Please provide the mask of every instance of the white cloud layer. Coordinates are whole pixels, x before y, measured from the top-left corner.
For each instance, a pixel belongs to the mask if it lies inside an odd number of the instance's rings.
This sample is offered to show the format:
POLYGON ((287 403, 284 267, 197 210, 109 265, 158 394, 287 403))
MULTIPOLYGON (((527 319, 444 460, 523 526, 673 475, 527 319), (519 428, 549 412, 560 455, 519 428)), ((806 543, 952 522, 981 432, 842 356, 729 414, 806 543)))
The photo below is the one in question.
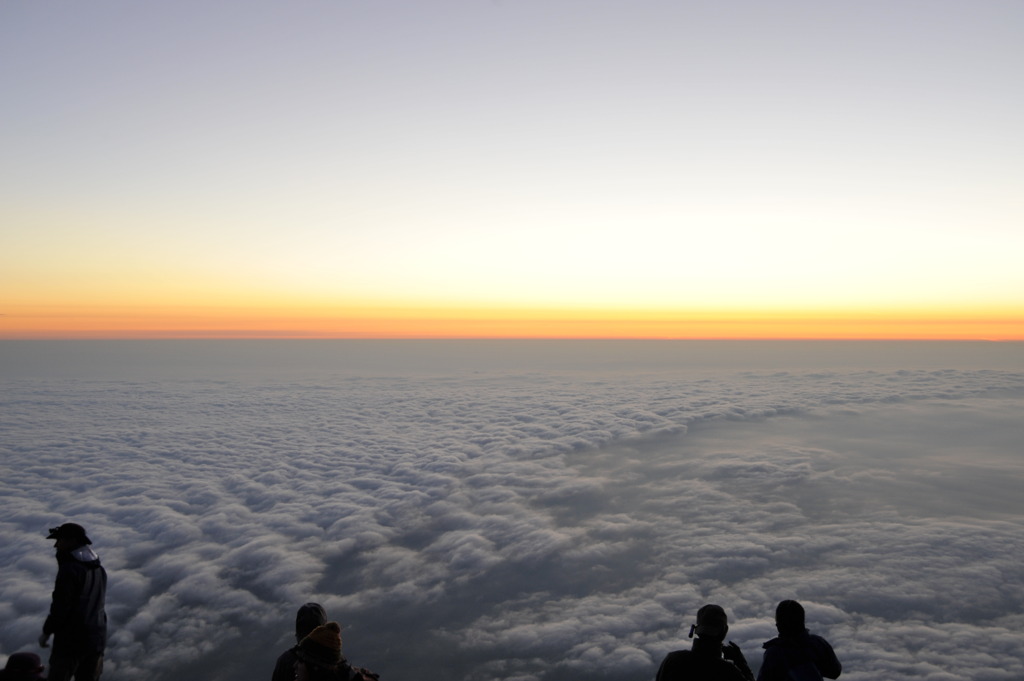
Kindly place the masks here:
POLYGON ((110 574, 108 674, 121 678, 169 679, 192 675, 228 681, 269 676, 276 655, 290 644, 294 610, 315 599, 342 623, 349 658, 393 680, 418 676, 491 680, 650 679, 665 653, 688 644, 684 635, 699 605, 718 601, 730 612, 731 632, 756 670, 777 600, 796 597, 806 605, 810 627, 833 642, 850 681, 884 678, 1006 680, 1024 677, 1024 503, 1021 499, 1024 371, 1007 369, 854 367, 741 371, 666 364, 658 371, 630 372, 594 361, 586 371, 499 367, 475 371, 270 373, 253 360, 249 376, 233 371, 198 378, 168 366, 113 378, 15 375, 4 379, 0 400, 0 493, 5 511, 0 521, 0 653, 35 649, 56 569, 45 528, 71 519, 86 525, 110 574))

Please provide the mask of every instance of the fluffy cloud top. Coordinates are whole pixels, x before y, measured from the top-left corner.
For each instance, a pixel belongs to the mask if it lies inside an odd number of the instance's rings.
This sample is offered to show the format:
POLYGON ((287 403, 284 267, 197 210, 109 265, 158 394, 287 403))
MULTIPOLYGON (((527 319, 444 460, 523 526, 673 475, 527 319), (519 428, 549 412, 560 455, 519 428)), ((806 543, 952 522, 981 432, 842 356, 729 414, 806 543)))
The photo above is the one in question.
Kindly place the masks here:
POLYGON ((657 371, 624 371, 621 364, 591 360, 585 368, 526 370, 496 364, 473 373, 427 366, 395 372, 326 368, 320 375, 252 370, 197 376, 142 371, 118 379, 16 376, 3 381, 0 494, 6 511, 0 521, 0 645, 4 654, 33 647, 48 605, 55 567, 44 529, 70 519, 86 525, 110 574, 108 670, 121 678, 174 678, 190 674, 227 681, 268 675, 277 654, 290 644, 294 611, 304 601, 319 600, 341 622, 348 657, 390 679, 409 677, 529 680, 650 679, 666 652, 688 645, 684 633, 701 603, 719 602, 730 612, 731 634, 756 670, 777 600, 796 597, 806 605, 810 627, 834 643, 849 679, 1017 679, 1023 675, 1024 504, 1019 497, 1024 468, 1019 457, 1024 373, 1002 369, 901 369, 872 366, 759 371, 665 366, 657 371))

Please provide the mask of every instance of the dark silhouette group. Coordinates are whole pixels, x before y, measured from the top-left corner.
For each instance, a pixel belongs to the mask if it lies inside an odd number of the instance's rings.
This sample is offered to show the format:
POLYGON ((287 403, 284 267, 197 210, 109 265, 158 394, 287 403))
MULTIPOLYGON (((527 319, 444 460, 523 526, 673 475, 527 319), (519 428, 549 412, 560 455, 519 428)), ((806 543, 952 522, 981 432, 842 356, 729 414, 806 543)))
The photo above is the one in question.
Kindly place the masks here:
MULTIPOLYGON (((98 681, 102 673, 107 634, 107 618, 105 610, 107 575, 83 526, 73 523, 66 523, 50 529, 46 538, 53 540, 58 568, 49 612, 38 640, 40 647, 48 649, 53 638, 48 673, 37 653, 19 652, 9 655, 4 669, 0 670, 0 681, 98 681)), ((378 675, 360 667, 352 667, 342 654, 341 626, 336 622, 327 620, 323 607, 316 603, 307 603, 298 609, 295 628, 297 644, 279 656, 273 674, 273 681, 377 681, 378 675)))
MULTIPOLYGON (((54 540, 58 569, 49 612, 38 641, 41 648, 48 648, 53 637, 48 676, 38 654, 22 651, 9 656, 5 668, 0 671, 0 681, 98 681, 102 672, 107 632, 105 601, 107 576, 83 527, 72 522, 52 528, 46 538, 54 540)), ((302 605, 296 613, 295 628, 296 644, 277 657, 271 681, 378 681, 378 674, 351 665, 342 653, 341 625, 328 619, 323 606, 313 602, 302 605)), ((738 645, 725 639, 729 631, 727 614, 720 605, 706 604, 698 610, 695 623, 690 627, 691 649, 673 651, 666 656, 657 672, 656 681, 755 681, 753 673, 738 645)), ((824 638, 810 633, 806 627, 804 608, 796 600, 784 600, 776 607, 775 620, 778 636, 764 643, 763 660, 756 681, 819 681, 838 678, 843 669, 832 647, 824 638)))
MULTIPOLYGON (((775 622, 779 635, 763 644, 764 656, 756 681, 820 681, 824 678, 837 679, 841 673, 842 667, 831 645, 822 637, 810 633, 805 626, 805 610, 796 600, 784 600, 776 607, 775 622)), ((690 628, 689 637, 694 639, 691 649, 671 652, 664 659, 657 673, 656 681, 755 681, 754 676, 740 648, 733 642, 725 643, 728 627, 727 615, 721 605, 707 604, 698 610, 696 621, 690 628)))

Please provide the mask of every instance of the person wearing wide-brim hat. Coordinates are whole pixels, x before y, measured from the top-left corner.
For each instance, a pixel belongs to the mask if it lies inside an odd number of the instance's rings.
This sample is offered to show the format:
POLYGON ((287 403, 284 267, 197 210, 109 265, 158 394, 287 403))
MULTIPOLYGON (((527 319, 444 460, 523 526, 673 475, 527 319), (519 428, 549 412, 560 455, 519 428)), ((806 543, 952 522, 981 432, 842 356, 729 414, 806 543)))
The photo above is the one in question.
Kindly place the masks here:
POLYGON ((44 648, 49 647, 49 639, 53 635, 53 646, 49 661, 49 681, 96 681, 101 676, 107 633, 107 619, 105 611, 105 598, 107 575, 97 555, 90 547, 92 543, 82 526, 74 523, 66 523, 50 529, 47 539, 55 540, 56 557, 58 568, 49 614, 44 623, 38 644, 44 648))

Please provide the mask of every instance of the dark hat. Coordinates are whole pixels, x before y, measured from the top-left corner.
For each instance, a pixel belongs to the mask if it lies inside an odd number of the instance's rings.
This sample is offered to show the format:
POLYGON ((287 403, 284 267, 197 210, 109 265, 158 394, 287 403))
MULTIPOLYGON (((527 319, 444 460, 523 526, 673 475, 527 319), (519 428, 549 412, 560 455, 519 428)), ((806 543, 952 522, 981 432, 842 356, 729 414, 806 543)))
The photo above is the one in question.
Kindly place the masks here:
POLYGON ((724 638, 728 630, 727 619, 727 615, 722 607, 714 604, 706 604, 698 612, 694 631, 699 636, 706 636, 710 638, 724 638))
POLYGON ((310 602, 301 606, 297 611, 295 623, 296 640, 300 642, 304 638, 316 628, 326 622, 326 613, 324 609, 320 604, 314 602, 310 602))
POLYGON ((296 655, 305 662, 324 668, 334 668, 341 660, 342 641, 341 636, 341 627, 337 622, 331 621, 315 628, 297 646, 296 655))
POLYGON ((50 529, 47 539, 71 539, 80 540, 85 544, 92 544, 91 540, 87 537, 85 529, 80 525, 73 523, 66 523, 50 529))
POLYGON ((28 652, 19 652, 10 655, 2 674, 2 678, 33 680, 42 680, 46 678, 43 674, 44 669, 40 657, 34 653, 28 652))

